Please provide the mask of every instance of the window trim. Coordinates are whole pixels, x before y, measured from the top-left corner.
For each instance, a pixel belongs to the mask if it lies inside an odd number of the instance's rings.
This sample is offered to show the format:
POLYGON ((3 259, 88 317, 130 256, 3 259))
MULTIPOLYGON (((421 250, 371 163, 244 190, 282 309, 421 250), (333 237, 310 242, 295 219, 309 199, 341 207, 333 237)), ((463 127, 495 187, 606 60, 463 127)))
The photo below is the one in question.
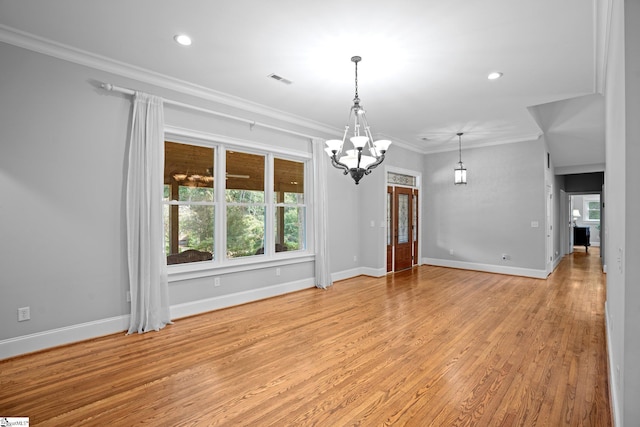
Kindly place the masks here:
POLYGON ((265 200, 266 212, 265 239, 273 234, 273 209, 277 204, 273 202, 273 187, 274 157, 304 163, 305 231, 305 249, 293 251, 276 252, 266 244, 265 254, 248 257, 226 258, 226 208, 225 191, 215 191, 215 215, 214 232, 217 237, 214 242, 214 253, 218 255, 213 260, 208 261, 171 265, 167 266, 169 282, 186 280, 236 272, 309 262, 314 260, 313 221, 310 204, 313 199, 312 172, 312 153, 279 147, 257 142, 170 126, 165 126, 164 141, 201 146, 215 149, 214 157, 217 164, 214 170, 216 182, 223 182, 226 165, 226 150, 235 150, 265 156, 265 200))
POLYGON ((600 222, 600 219, 589 219, 589 214, 588 216, 589 208, 589 202, 596 202, 600 203, 600 198, 597 194, 593 196, 583 196, 583 215, 581 219, 582 223, 590 223, 594 224, 600 222))

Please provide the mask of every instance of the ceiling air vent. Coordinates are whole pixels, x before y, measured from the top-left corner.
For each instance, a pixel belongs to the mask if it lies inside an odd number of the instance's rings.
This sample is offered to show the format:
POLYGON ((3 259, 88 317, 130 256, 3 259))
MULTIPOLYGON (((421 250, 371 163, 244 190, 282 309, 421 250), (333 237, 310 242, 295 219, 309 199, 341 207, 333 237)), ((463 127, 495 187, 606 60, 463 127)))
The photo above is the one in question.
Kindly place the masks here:
POLYGON ((292 84, 292 81, 273 73, 268 76, 270 78, 278 81, 285 84, 292 84))

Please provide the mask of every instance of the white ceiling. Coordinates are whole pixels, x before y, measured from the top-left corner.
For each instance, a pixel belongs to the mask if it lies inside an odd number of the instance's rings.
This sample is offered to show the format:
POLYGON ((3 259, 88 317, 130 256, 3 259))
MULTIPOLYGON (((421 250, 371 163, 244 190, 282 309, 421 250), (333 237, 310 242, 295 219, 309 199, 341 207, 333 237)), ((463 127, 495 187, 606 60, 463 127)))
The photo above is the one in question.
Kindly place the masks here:
POLYGON ((601 96, 595 94, 596 78, 594 1, 583 0, 438 0, 315 0, 185 0, 179 1, 157 0, 0 0, 0 29, 4 33, 24 33, 115 60, 321 123, 340 133, 346 121, 354 94, 354 67, 350 56, 360 55, 363 59, 359 66, 359 93, 375 135, 384 136, 422 153, 457 149, 457 132, 464 132, 463 147, 530 140, 546 132, 556 166, 604 163, 603 117, 601 96), (177 33, 188 33, 194 41, 188 48, 177 45, 172 38, 177 33), (294 82, 290 86, 268 78, 272 72, 294 82), (503 78, 491 82, 486 77, 491 70, 504 72, 503 78), (574 153, 593 150, 593 156, 577 159, 574 153))

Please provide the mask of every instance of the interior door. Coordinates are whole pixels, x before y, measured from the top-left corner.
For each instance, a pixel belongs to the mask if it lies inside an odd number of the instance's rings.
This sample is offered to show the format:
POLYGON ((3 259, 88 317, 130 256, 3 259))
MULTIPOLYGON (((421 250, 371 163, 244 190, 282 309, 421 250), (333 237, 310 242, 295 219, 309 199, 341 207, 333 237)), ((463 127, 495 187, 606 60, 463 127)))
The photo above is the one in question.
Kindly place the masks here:
POLYGON ((552 216, 553 208, 553 197, 552 188, 549 184, 546 187, 547 198, 546 196, 546 219, 545 223, 546 233, 546 271, 549 275, 553 270, 553 259, 554 255, 553 250, 553 214, 552 216))
POLYGON ((411 268, 413 264, 412 254, 413 250, 412 226, 413 216, 413 190, 409 188, 395 187, 394 196, 394 213, 393 217, 394 257, 394 271, 398 271, 411 268))
POLYGON ((412 232, 413 250, 412 257, 413 261, 412 264, 417 265, 419 260, 418 247, 418 233, 419 215, 419 211, 418 206, 419 198, 418 189, 413 189, 413 202, 412 207, 413 211, 412 220, 412 232))
POLYGON ((394 242, 393 235, 394 235, 393 218, 394 217, 393 212, 394 201, 393 196, 393 187, 387 185, 387 192, 386 207, 387 211, 386 218, 386 234, 386 272, 393 272, 393 246, 394 242))

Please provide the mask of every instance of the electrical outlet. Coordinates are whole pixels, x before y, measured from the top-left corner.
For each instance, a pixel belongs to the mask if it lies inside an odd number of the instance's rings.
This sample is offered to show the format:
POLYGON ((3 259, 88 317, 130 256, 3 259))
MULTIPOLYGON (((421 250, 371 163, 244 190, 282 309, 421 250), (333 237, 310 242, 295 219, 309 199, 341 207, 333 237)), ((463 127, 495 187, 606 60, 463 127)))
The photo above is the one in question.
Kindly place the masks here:
POLYGON ((18 308, 18 321, 20 322, 28 320, 30 320, 30 307, 21 307, 23 308, 18 308))
POLYGON ((219 287, 220 285, 220 279, 221 278, 217 277, 215 278, 214 279, 214 287, 219 287))
POLYGON ((510 255, 506 254, 502 254, 502 256, 501 257, 503 261, 509 260, 511 259, 510 255))
POLYGON ((281 272, 281 269, 280 268, 276 268, 276 276, 280 276, 281 272))
POLYGON ((129 291, 127 291, 126 296, 126 300, 127 302, 131 302, 131 292, 129 291))
POLYGON ((454 255, 454 250, 452 249, 450 249, 449 253, 451 254, 449 255, 454 255))

